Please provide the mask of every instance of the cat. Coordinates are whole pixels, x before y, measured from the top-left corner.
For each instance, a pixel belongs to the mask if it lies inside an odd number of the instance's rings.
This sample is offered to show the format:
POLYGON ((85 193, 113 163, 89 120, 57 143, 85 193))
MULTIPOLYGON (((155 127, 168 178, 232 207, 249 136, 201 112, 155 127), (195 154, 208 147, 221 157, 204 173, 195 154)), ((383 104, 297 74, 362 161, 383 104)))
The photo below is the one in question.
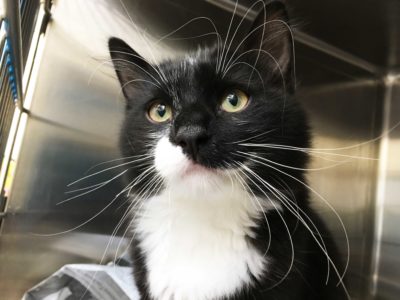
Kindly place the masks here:
POLYGON ((131 250, 134 267, 134 278, 142 299, 200 300, 205 299, 349 299, 341 276, 342 269, 335 245, 324 224, 310 207, 305 175, 308 159, 307 152, 295 150, 310 147, 310 130, 306 115, 294 96, 295 84, 292 37, 285 5, 278 0, 264 5, 248 34, 238 46, 232 46, 229 41, 218 40, 215 46, 202 48, 179 58, 167 60, 157 64, 148 62, 123 41, 114 37, 109 39, 109 50, 126 102, 125 117, 120 136, 121 153, 132 159, 127 172, 128 186, 134 195, 131 202, 132 218, 130 224, 133 233, 131 250))

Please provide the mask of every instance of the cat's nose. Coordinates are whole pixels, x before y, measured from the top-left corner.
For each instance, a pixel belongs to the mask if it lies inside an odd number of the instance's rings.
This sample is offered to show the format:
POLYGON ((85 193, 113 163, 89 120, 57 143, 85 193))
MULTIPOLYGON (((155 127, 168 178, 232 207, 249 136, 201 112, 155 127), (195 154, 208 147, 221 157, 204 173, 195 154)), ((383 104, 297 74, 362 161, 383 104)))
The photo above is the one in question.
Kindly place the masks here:
POLYGON ((200 126, 185 126, 179 128, 176 134, 175 139, 175 144, 181 147, 184 153, 190 156, 190 158, 197 162, 198 159, 198 153, 202 146, 207 142, 208 138, 207 134, 206 129, 200 126))

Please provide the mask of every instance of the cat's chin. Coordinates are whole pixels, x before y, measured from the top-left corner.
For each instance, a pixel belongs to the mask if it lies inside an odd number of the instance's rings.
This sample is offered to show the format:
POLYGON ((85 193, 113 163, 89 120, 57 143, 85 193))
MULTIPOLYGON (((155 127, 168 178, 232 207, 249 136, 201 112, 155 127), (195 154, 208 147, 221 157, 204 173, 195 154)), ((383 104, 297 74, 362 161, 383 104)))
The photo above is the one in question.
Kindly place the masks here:
POLYGON ((197 163, 190 160, 188 160, 186 164, 186 166, 183 171, 180 175, 182 179, 195 176, 200 176, 217 175, 217 171, 213 169, 209 168, 197 163))
POLYGON ((195 193, 208 192, 214 190, 216 186, 220 185, 224 179, 225 176, 219 171, 215 169, 208 168, 197 163, 187 160, 184 167, 177 171, 177 172, 173 178, 166 179, 172 184, 183 191, 190 192, 197 192, 195 193))

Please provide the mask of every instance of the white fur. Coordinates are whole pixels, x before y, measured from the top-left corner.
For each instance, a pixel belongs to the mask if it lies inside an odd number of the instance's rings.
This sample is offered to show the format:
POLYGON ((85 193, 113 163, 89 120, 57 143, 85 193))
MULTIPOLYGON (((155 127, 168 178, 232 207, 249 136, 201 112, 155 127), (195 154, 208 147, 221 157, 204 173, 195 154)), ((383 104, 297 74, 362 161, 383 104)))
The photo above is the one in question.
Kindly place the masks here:
MULTIPOLYGON (((155 167, 166 182, 166 189, 157 196, 146 200, 136 222, 136 232, 140 241, 140 246, 144 253, 147 267, 150 292, 155 299, 168 300, 192 300, 214 299, 232 294, 244 286, 251 284, 250 273, 257 278, 268 269, 268 258, 253 248, 245 239, 245 235, 252 235, 252 229, 255 225, 254 218, 264 217, 261 212, 259 199, 252 198, 235 178, 228 176, 228 172, 213 172, 201 169, 193 169, 193 164, 185 157, 180 148, 173 145, 165 138, 161 138, 155 149, 155 167)), ((263 205, 265 211, 272 208, 263 205)))

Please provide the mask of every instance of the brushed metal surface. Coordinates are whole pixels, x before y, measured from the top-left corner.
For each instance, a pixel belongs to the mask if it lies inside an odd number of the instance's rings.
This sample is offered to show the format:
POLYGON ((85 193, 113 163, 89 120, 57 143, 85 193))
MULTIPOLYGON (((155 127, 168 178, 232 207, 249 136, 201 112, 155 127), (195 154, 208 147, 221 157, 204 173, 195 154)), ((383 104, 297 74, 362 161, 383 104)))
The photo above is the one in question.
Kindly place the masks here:
POLYGON ((400 11, 400 2, 396 0, 375 0, 353 1, 340 0, 332 1, 324 1, 323 5, 317 0, 300 1, 288 0, 287 2, 291 5, 293 10, 292 14, 296 17, 294 23, 303 30, 313 36, 374 64, 383 68, 400 68, 400 41, 399 37, 400 29, 400 23, 399 19, 400 11))
MULTIPOLYGON (((206 16, 212 18, 221 32, 226 32, 230 16, 229 12, 204 1, 165 0, 143 1, 125 1, 127 9, 136 26, 132 25, 119 0, 57 0, 52 7, 53 16, 46 35, 46 42, 26 131, 22 146, 7 212, 0 236, 0 299, 19 299, 25 290, 53 272, 65 263, 98 262, 103 254, 110 236, 124 211, 118 200, 110 204, 122 186, 117 180, 91 194, 57 205, 66 198, 67 184, 84 176, 89 167, 119 157, 116 143, 123 110, 123 101, 119 94, 119 86, 109 65, 106 44, 109 36, 116 35, 127 40, 137 51, 151 59, 149 47, 138 32, 146 31, 150 43, 182 25, 193 17, 206 16), (83 224, 109 204, 108 210, 82 226, 70 232, 62 233, 83 224), (37 235, 60 233, 49 237, 37 235)), ((314 129, 314 148, 322 150, 313 153, 311 168, 324 169, 309 172, 310 185, 319 195, 312 193, 315 206, 334 233, 343 255, 347 254, 346 241, 340 217, 348 235, 350 246, 350 260, 348 272, 348 286, 353 299, 398 299, 400 263, 396 255, 399 251, 398 217, 399 171, 399 129, 390 132, 388 154, 382 152, 382 139, 373 139, 381 135, 385 118, 390 118, 390 126, 399 121, 400 82, 393 80, 390 98, 391 108, 389 114, 384 114, 384 101, 388 86, 383 75, 360 68, 305 43, 296 43, 296 56, 299 88, 298 95, 309 113, 314 129), (386 174, 381 202, 377 204, 378 179, 382 172, 386 174), (386 158, 387 165, 381 166, 382 157, 386 158)), ((345 4, 342 0, 335 9, 329 9, 334 2, 324 5, 293 2, 293 11, 300 11, 298 18, 307 24, 307 32, 383 69, 398 64, 395 53, 390 63, 385 60, 387 52, 396 53, 399 38, 393 35, 389 50, 376 47, 385 37, 380 33, 398 29, 395 17, 366 36, 368 19, 374 12, 370 0, 366 5, 366 12, 351 23, 348 19, 359 1, 347 5, 350 11, 344 11, 345 4), (369 47, 373 38, 375 47, 369 47)), ((210 32, 213 28, 208 22, 190 25, 152 48, 156 59, 164 56, 175 55, 197 44, 200 39, 185 39, 210 32)), ((97 183, 115 176, 117 172, 106 173, 82 183, 78 188, 97 183)), ((385 15, 382 11, 393 5, 397 7, 393 1, 382 1, 376 12, 382 22, 385 15)), ((106 255, 106 261, 111 259, 116 250, 115 242, 106 255)), ((214 37, 210 36, 200 40, 207 42, 214 37)))
MULTIPOLYGON (((370 266, 373 230, 374 190, 376 174, 376 161, 379 142, 367 142, 375 137, 377 132, 376 127, 380 127, 379 105, 379 85, 377 80, 363 80, 329 84, 320 87, 316 86, 306 87, 299 91, 300 100, 304 103, 311 118, 314 136, 313 147, 317 151, 311 153, 312 160, 308 176, 314 206, 335 236, 343 261, 349 256, 349 265, 346 276, 347 286, 353 299, 367 299, 368 293, 366 289, 369 283, 371 271, 370 266)), ((309 66, 308 70, 317 71, 309 66)), ((320 70, 326 74, 327 70, 320 70)))
POLYGON ((380 147, 380 156, 376 198, 376 222, 374 247, 372 283, 370 288, 372 294, 378 299, 397 299, 400 294, 400 261, 399 257, 400 249, 400 235, 399 230, 400 204, 399 200, 400 186, 400 130, 399 126, 400 104, 400 78, 399 74, 390 74, 385 78, 386 90, 383 106, 384 123, 383 124, 385 131, 380 147))

